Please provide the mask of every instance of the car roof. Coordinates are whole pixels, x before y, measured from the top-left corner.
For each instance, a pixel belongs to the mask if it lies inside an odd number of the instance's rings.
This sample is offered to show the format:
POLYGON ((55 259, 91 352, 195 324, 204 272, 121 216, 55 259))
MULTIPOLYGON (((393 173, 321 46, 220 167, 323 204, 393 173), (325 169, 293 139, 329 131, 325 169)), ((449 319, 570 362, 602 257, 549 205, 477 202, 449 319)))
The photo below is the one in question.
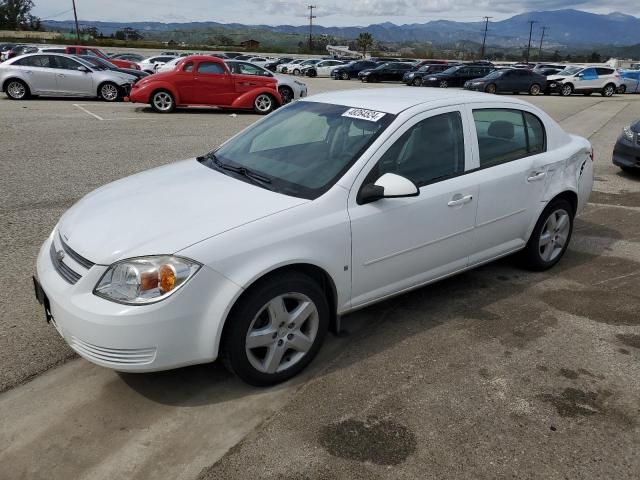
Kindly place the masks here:
MULTIPOLYGON (((496 97, 479 92, 432 88, 389 88, 382 91, 369 89, 346 90, 322 93, 307 97, 302 101, 309 101, 322 103, 335 104, 351 107, 379 111, 392 114, 397 114, 409 108, 419 105, 431 103, 447 103, 451 105, 470 102, 497 102, 496 97)), ((504 103, 520 103, 527 106, 527 103, 517 99, 510 98, 504 103)))

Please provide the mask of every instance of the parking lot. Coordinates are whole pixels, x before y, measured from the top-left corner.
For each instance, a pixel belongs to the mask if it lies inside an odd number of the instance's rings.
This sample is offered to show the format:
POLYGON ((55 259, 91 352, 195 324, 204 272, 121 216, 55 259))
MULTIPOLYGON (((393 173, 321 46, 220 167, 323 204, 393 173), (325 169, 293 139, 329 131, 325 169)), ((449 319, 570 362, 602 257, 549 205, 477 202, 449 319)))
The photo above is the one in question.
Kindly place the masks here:
MULTIPOLYGON (((119 374, 79 360, 45 321, 30 284, 38 249, 63 212, 85 194, 106 183, 146 169, 205 153, 260 117, 250 113, 193 109, 162 116, 139 104, 62 99, 13 102, 0 97, 1 149, 0 206, 3 284, 0 299, 0 479, 75 478, 193 479, 198 478, 378 479, 421 478, 638 478, 640 433, 640 177, 624 173, 610 163, 613 146, 622 128, 640 117, 640 95, 523 97, 553 116, 566 131, 587 137, 595 147, 595 184, 588 209, 578 218, 569 252, 557 267, 545 273, 527 273, 511 257, 344 317, 345 335, 330 337, 310 369, 299 378, 270 390, 247 387, 217 364, 146 375, 119 374)), ((341 88, 383 89, 397 85, 305 79, 311 94, 341 88)))

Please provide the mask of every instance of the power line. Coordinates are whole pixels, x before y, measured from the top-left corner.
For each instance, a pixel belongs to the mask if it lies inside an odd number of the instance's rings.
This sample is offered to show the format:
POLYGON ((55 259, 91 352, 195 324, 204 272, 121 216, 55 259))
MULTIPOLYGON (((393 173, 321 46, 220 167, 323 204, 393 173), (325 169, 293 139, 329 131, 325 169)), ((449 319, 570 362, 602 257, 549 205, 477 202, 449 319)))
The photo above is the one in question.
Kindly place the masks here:
POLYGON ((312 33, 313 23, 313 19, 317 17, 313 15, 313 9, 318 7, 312 5, 308 5, 307 7, 309 10, 309 51, 311 52, 313 49, 312 33))
POLYGON ((528 22, 530 25, 529 41, 528 44, 526 58, 526 64, 529 64, 530 52, 532 36, 533 26, 533 25, 539 21, 531 20, 528 22))
POLYGON ((485 26, 483 40, 481 52, 481 59, 485 59, 485 49, 489 20, 494 17, 486 16, 482 18, 486 19, 485 20, 485 26))
POLYGON ((546 30, 548 30, 548 27, 544 26, 542 28, 542 32, 540 42, 538 60, 541 61, 542 61, 542 50, 543 42, 546 30))

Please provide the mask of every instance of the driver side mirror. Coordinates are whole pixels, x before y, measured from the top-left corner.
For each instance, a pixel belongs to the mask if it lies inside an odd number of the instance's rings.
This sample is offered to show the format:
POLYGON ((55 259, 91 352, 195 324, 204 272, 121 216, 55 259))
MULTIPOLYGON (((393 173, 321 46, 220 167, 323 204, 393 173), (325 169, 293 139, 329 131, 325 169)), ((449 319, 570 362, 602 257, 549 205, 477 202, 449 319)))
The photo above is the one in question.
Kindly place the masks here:
POLYGON ((358 203, 361 204, 371 203, 384 198, 400 198, 418 196, 420 192, 418 186, 412 181, 402 176, 391 173, 386 173, 379 178, 375 183, 364 185, 360 191, 358 197, 358 203))
POLYGON ((90 71, 87 67, 83 66, 78 66, 77 68, 77 72, 78 71, 86 73, 89 73, 90 71))
POLYGON ((584 73, 579 73, 575 76, 578 77, 583 77, 584 75, 584 73))

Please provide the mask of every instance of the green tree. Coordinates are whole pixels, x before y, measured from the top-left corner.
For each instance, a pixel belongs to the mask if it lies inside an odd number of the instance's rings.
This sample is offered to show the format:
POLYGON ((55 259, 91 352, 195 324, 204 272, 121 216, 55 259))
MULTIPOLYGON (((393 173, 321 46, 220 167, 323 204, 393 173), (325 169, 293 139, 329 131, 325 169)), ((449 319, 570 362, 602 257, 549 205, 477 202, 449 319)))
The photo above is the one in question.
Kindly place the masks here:
POLYGON ((374 42, 373 37, 369 32, 361 32, 356 40, 359 50, 362 50, 364 56, 366 56, 367 50, 372 46, 374 42))
POLYGON ((596 63, 602 63, 601 56, 598 52, 593 51, 595 52, 592 52, 589 58, 589 62, 596 63))
POLYGON ((41 30, 41 25, 40 19, 30 13, 34 5, 33 0, 0 0, 0 29, 15 30, 41 30))

